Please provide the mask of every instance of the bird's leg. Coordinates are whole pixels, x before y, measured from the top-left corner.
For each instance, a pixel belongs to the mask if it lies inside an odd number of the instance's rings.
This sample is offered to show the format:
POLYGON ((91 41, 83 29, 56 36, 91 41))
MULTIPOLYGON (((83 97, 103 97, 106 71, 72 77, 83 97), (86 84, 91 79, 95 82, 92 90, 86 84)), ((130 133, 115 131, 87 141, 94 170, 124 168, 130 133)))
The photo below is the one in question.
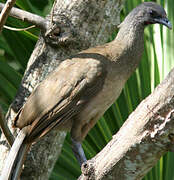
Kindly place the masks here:
POLYGON ((72 143, 72 150, 74 154, 80 165, 80 166, 86 161, 87 161, 86 157, 81 144, 80 142, 76 141, 72 138, 71 137, 72 143))

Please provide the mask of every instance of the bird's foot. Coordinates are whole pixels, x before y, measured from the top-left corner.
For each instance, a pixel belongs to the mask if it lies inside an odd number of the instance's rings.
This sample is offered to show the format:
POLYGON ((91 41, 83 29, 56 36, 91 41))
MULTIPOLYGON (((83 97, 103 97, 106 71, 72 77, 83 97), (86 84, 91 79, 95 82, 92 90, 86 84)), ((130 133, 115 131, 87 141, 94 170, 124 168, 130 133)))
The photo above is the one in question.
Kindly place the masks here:
POLYGON ((72 140, 72 150, 74 154, 80 165, 80 166, 85 162, 87 161, 85 154, 82 147, 81 143, 74 140, 74 139, 70 139, 72 140))

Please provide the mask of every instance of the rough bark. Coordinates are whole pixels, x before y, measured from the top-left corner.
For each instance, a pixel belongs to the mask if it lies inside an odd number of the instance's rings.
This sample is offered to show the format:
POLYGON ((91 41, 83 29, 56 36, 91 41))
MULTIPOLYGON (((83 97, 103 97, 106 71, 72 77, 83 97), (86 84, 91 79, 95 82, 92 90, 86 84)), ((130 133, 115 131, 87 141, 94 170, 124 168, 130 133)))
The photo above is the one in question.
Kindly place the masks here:
POLYGON ((129 180, 137 180, 142 179, 145 175, 167 151, 174 151, 174 86, 173 82, 174 78, 174 68, 168 75, 162 83, 155 89, 153 93, 140 103, 140 104, 136 109, 129 117, 118 132, 101 152, 96 155, 93 159, 89 160, 83 168, 83 174, 79 178, 79 180, 95 180, 106 180, 110 179, 129 180))
MULTIPOLYGON (((57 0, 54 9, 54 14, 53 19, 58 22, 65 23, 68 28, 62 27, 66 34, 67 29, 71 28, 71 38, 64 40, 57 45, 45 43, 45 40, 41 33, 40 37, 30 58, 19 90, 7 114, 8 125, 15 135, 18 133, 15 131, 11 127, 12 122, 17 112, 22 106, 36 85, 44 79, 62 60, 67 58, 67 57, 76 53, 83 49, 100 44, 105 43, 113 32, 116 26, 119 22, 119 15, 123 0, 106 0, 102 1, 92 0, 72 0, 74 1, 57 0)), ((37 143, 33 145, 30 153, 27 158, 22 176, 22 179, 48 179, 49 176, 60 152, 66 133, 62 132, 53 131, 43 138, 37 143)), ((2 134, 0 141, 0 168, 1 170, 5 159, 9 151, 8 145, 5 141, 5 139, 2 134)))

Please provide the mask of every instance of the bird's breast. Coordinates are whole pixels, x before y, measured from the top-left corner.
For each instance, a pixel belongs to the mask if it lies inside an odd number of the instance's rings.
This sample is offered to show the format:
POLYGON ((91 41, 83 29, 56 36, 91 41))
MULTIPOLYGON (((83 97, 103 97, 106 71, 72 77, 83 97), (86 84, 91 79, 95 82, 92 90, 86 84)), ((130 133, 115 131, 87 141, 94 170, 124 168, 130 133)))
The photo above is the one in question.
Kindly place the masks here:
POLYGON ((114 78, 108 73, 102 88, 97 94, 97 95, 92 98, 87 104, 84 109, 80 112, 78 117, 79 119, 83 119, 83 124, 85 124, 87 123, 92 119, 96 118, 96 122, 104 113, 115 101, 119 96, 124 86, 125 82, 125 80, 120 76, 119 75, 114 77, 114 78), (85 116, 85 120, 84 118, 85 116))

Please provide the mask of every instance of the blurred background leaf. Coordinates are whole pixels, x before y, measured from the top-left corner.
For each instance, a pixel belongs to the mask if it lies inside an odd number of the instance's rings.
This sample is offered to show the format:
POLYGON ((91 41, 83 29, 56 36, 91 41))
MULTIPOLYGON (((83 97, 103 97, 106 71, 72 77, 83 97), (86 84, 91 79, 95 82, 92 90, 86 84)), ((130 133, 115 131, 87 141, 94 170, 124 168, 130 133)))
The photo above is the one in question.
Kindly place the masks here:
MULTIPOLYGON (((154 25, 145 29, 145 50, 139 67, 136 71, 130 78, 127 83, 119 98, 109 109, 90 132, 84 141, 83 145, 87 158, 91 158, 97 154, 111 139, 113 134, 115 134, 119 129, 128 116, 144 98, 148 96, 154 89, 164 78, 174 65, 174 54, 173 50, 174 44, 174 35, 173 30, 169 31, 165 26, 154 25)), ((14 32, 4 29, 2 34, 0 37, 0 104, 6 112, 15 95, 18 88, 28 60, 34 48, 40 30, 35 28, 29 31, 19 32, 14 32)), ((71 143, 69 134, 68 134, 62 150, 62 152, 55 166, 50 179, 53 180, 63 180, 68 179, 75 180, 80 174, 80 169, 78 164, 71 151, 71 143)), ((162 157, 155 167, 144 177, 144 180, 174 180, 174 168, 173 164, 174 158, 174 153, 168 153, 163 157, 162 157)), ((53 0, 29 0, 25 1, 21 0, 17 0, 16 6, 22 9, 38 14, 42 16, 46 16, 52 7, 53 0)), ((156 2, 162 5, 166 10, 170 20, 174 25, 174 13, 173 9, 174 5, 174 0, 156 0, 156 2)), ((135 7, 143 1, 141 0, 126 0, 124 8, 121 13, 121 20, 135 7)), ((14 27, 25 27, 29 25, 13 18, 8 18, 7 25, 14 27)), ((108 39, 113 40, 114 36, 108 39)), ((0 0, 1 3, 5 1, 0 0)))

